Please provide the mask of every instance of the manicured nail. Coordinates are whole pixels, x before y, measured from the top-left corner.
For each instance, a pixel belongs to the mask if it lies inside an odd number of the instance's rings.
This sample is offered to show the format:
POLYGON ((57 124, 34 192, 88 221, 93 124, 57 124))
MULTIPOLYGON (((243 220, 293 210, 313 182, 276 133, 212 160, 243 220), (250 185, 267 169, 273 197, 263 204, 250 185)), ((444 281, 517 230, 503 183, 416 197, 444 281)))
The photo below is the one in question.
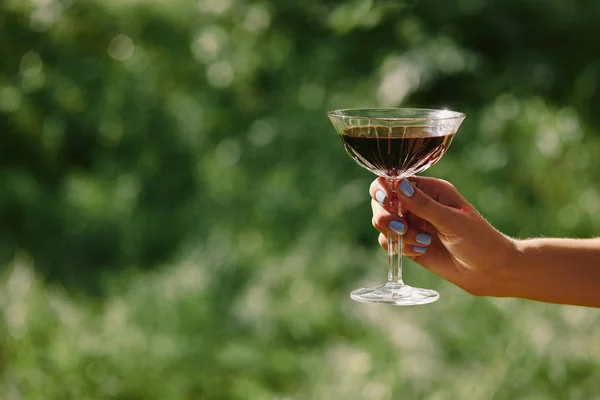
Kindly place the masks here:
POLYGON ((429 245, 431 242, 431 237, 428 233, 422 232, 418 234, 417 234, 415 238, 416 242, 425 245, 429 245))
POLYGON ((426 251, 427 250, 426 247, 418 246, 414 246, 413 249, 413 251, 420 254, 424 254, 426 251))
POLYGON ((382 205, 384 204, 386 198, 386 194, 382 191, 377 190, 375 196, 377 201, 382 205))
POLYGON ((391 230, 397 233, 401 234, 404 232, 405 228, 404 224, 402 222, 398 221, 392 221, 391 223, 390 221, 389 227, 391 230))
POLYGON ((403 179, 400 183, 398 187, 400 191, 404 196, 408 197, 412 197, 414 194, 414 189, 410 183, 407 180, 403 179))

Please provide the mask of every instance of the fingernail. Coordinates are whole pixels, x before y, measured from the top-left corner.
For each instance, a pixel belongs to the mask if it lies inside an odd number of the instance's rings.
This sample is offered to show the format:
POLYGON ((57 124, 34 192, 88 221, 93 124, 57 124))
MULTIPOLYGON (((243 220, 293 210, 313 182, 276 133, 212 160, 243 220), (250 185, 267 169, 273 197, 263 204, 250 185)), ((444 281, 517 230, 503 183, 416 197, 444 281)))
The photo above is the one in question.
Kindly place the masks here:
POLYGON ((414 189, 410 183, 407 180, 403 179, 400 183, 398 187, 400 191, 404 196, 408 197, 412 197, 414 194, 414 189))
POLYGON ((386 194, 382 191, 377 190, 375 196, 377 201, 382 205, 384 204, 386 198, 386 194))
POLYGON ((426 247, 418 246, 414 246, 413 249, 413 251, 420 254, 424 254, 426 251, 427 250, 426 247))
POLYGON ((416 242, 425 245, 429 245, 431 242, 431 237, 428 233, 422 232, 418 234, 417 234, 415 238, 416 242))
POLYGON ((391 230, 397 233, 401 234, 404 232, 405 228, 404 224, 402 222, 398 221, 392 221, 391 223, 390 221, 389 227, 391 230))

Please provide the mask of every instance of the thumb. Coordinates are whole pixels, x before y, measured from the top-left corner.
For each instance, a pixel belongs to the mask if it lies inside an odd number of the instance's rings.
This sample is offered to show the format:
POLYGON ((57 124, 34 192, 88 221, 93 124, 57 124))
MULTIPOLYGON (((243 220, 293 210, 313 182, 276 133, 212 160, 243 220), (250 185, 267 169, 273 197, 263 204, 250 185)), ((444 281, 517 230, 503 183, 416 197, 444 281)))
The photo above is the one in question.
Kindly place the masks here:
POLYGON ((398 185, 399 199, 404 209, 421 218, 429 222, 439 230, 447 230, 452 228, 457 221, 459 210, 442 204, 432 198, 417 187, 413 185, 407 180, 403 178, 398 185))

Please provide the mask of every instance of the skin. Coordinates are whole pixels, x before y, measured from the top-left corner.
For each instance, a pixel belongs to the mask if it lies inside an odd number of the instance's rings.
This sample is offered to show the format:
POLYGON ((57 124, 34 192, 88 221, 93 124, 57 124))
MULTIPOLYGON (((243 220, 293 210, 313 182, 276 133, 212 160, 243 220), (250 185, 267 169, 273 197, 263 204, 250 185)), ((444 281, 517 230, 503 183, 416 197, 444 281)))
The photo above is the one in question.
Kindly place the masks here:
POLYGON ((424 177, 414 177, 407 181, 413 189, 412 197, 405 195, 396 187, 392 190, 383 178, 378 178, 371 184, 370 191, 373 214, 373 225, 380 233, 379 244, 387 250, 386 234, 391 221, 400 221, 405 225, 403 254, 442 278, 477 296, 516 297, 552 303, 600 307, 600 239, 539 239, 517 240, 503 234, 490 225, 458 191, 451 183, 439 179, 424 177), (403 207, 403 218, 390 210, 390 199, 396 195, 403 207), (418 243, 417 236, 420 232, 421 243, 428 234, 431 239, 429 244, 418 243), (378 191, 386 194, 382 205, 375 199, 384 197, 378 191))

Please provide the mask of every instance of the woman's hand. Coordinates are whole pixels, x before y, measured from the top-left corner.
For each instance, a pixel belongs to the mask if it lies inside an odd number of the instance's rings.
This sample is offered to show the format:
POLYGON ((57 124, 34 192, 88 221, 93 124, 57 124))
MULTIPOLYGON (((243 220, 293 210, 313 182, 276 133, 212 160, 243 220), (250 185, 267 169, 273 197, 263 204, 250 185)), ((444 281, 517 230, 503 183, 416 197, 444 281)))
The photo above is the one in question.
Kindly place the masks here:
POLYGON ((376 179, 369 188, 372 199, 373 225, 380 232, 379 243, 387 250, 386 235, 389 229, 403 234, 403 254, 434 273, 475 295, 496 296, 512 296, 510 284, 514 276, 511 260, 517 250, 516 242, 493 228, 462 196, 453 185, 445 181, 433 178, 415 177, 409 181, 403 180, 392 190, 383 178, 376 179), (404 219, 389 211, 390 199, 396 195, 402 205, 404 219))

